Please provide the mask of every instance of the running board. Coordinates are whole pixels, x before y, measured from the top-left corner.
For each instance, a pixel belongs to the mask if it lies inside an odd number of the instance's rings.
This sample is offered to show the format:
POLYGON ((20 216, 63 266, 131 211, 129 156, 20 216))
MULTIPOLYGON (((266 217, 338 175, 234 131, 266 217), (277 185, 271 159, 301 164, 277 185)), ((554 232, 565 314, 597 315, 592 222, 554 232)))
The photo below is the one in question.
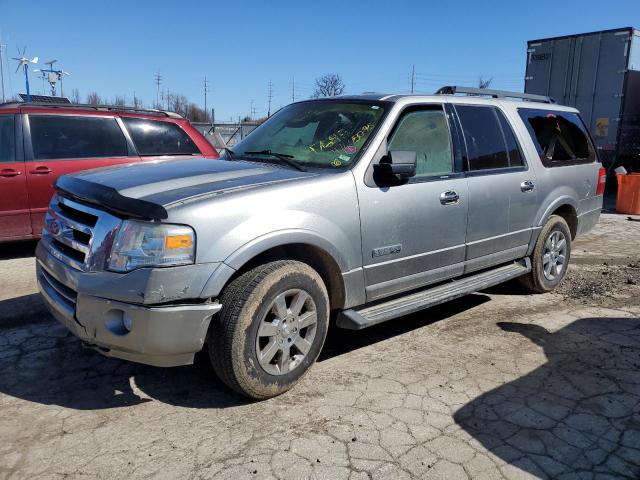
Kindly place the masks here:
POLYGON ((344 329, 359 330, 402 316, 461 297, 465 295, 485 289, 523 275, 531 271, 531 263, 529 257, 517 262, 456 280, 434 287, 381 303, 357 309, 350 309, 340 312, 337 318, 337 326, 344 329))

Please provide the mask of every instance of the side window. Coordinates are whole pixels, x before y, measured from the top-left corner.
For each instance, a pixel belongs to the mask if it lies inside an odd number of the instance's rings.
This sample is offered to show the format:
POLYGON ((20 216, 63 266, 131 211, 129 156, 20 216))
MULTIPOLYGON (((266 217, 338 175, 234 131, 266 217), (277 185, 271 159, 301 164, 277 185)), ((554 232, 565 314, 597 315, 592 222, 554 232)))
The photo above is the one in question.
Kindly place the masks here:
POLYGON ((15 130, 14 115, 0 115, 0 162, 11 162, 15 161, 15 130))
POLYGON ((123 117, 122 119, 126 126, 137 149, 139 154, 143 156, 154 155, 184 155, 199 154, 200 152, 189 136, 175 123, 123 117))
POLYGON ((501 127, 503 132, 509 158, 509 166, 513 167, 518 166, 522 166, 524 165, 522 153, 512 128, 501 111, 496 109, 495 111, 499 119, 501 127))
POLYGON ((418 110, 407 113, 400 119, 388 143, 387 151, 397 150, 416 151, 417 155, 417 161, 416 176, 421 177, 441 175, 445 175, 453 172, 453 159, 449 131, 445 114, 441 108, 425 110, 418 110))
POLYGON ((547 167, 551 167, 579 163, 590 163, 595 161, 596 155, 583 122, 577 113, 534 109, 527 109, 523 108, 518 111, 537 149, 543 164, 547 167))
POLYGON ((80 159, 106 157, 118 157, 127 156, 128 152, 126 140, 115 118, 107 117, 73 116, 61 115, 29 115, 29 122, 34 156, 34 160, 59 159, 80 159))
POLYGON ((499 117, 493 107, 465 106, 456 105, 455 108, 461 122, 467 151, 467 170, 472 171, 506 168, 510 167, 510 158, 505 138, 499 117))

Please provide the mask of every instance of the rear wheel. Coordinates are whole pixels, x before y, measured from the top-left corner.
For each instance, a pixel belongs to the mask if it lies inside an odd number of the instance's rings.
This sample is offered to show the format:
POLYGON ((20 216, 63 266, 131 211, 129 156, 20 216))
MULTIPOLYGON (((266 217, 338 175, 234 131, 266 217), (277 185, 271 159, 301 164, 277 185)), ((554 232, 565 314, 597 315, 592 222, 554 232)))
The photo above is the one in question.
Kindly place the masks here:
POLYGON ((233 389, 252 398, 261 399, 272 397, 287 391, 302 377, 317 358, 323 345, 328 327, 329 303, 326 287, 318 273, 306 264, 294 261, 276 261, 259 266, 238 277, 226 288, 221 298, 222 310, 212 324, 209 339, 209 354, 214 369, 222 381, 233 389))
POLYGON ((540 233, 532 255, 532 270, 526 275, 521 277, 521 281, 526 288, 535 293, 545 293, 551 291, 557 287, 566 274, 571 252, 571 233, 565 220, 560 216, 552 215, 547 222, 540 233))

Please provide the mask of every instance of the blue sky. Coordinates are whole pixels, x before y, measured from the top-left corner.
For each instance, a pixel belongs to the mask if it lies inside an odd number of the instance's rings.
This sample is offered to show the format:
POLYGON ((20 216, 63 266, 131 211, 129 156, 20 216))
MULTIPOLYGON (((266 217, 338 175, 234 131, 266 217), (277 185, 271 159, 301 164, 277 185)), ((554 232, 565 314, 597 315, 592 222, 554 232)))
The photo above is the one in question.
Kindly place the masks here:
MULTIPOLYGON (((216 119, 225 120, 250 113, 252 98, 257 115, 266 114, 268 82, 273 82, 273 110, 292 101, 291 82, 295 78, 297 100, 310 96, 315 78, 331 71, 341 75, 349 93, 408 91, 411 67, 415 65, 418 92, 432 92, 444 84, 477 84, 478 76, 493 77, 493 88, 523 90, 526 42, 530 39, 627 26, 640 27, 640 0, 467 1, 441 2, 395 0, 391 2, 334 0, 296 1, 164 1, 128 0, 80 1, 0 0, 0 34, 9 57, 16 56, 16 46, 27 46, 27 56, 39 55, 41 62, 54 58, 73 75, 65 79, 65 94, 77 87, 83 97, 92 90, 109 99, 119 94, 131 99, 134 92, 149 106, 156 100, 154 74, 159 70, 163 78, 162 88, 183 94, 196 103, 203 104, 202 82, 205 74, 211 82, 208 104, 216 107, 216 119)), ((15 73, 14 61, 8 76, 5 62, 5 88, 8 94, 24 92, 24 77, 15 73)), ((43 85, 33 72, 30 77, 33 93, 40 93, 43 85)))

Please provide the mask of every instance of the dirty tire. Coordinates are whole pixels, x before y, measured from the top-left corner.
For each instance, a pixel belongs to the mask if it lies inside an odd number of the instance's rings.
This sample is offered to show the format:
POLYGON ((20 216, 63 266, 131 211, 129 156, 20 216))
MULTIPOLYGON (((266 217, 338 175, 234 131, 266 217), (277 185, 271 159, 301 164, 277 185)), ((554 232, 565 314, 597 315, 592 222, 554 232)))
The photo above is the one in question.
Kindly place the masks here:
POLYGON ((560 284, 566 273, 570 259, 571 249, 571 235, 570 230, 565 220, 560 216, 556 215, 552 215, 542 229, 539 235, 531 258, 532 266, 531 272, 519 278, 521 284, 528 290, 534 293, 546 293, 552 291, 560 284), (566 240, 566 252, 564 264, 560 273, 552 281, 545 276, 544 271, 543 257, 545 250, 545 244, 550 237, 557 231, 561 232, 566 240))
POLYGON ((239 276, 226 287, 220 299, 223 307, 212 323, 208 343, 209 355, 214 371, 225 384, 237 392, 254 399, 264 399, 276 396, 292 388, 316 360, 323 346, 329 324, 329 302, 326 286, 317 272, 305 263, 288 260, 282 260, 264 264, 254 268, 239 276), (314 303, 317 316, 315 327, 315 334, 307 353, 297 366, 287 373, 274 375, 267 372, 258 360, 258 349, 257 343, 258 330, 266 315, 270 314, 273 303, 278 296, 293 289, 301 289, 309 295, 314 303))

